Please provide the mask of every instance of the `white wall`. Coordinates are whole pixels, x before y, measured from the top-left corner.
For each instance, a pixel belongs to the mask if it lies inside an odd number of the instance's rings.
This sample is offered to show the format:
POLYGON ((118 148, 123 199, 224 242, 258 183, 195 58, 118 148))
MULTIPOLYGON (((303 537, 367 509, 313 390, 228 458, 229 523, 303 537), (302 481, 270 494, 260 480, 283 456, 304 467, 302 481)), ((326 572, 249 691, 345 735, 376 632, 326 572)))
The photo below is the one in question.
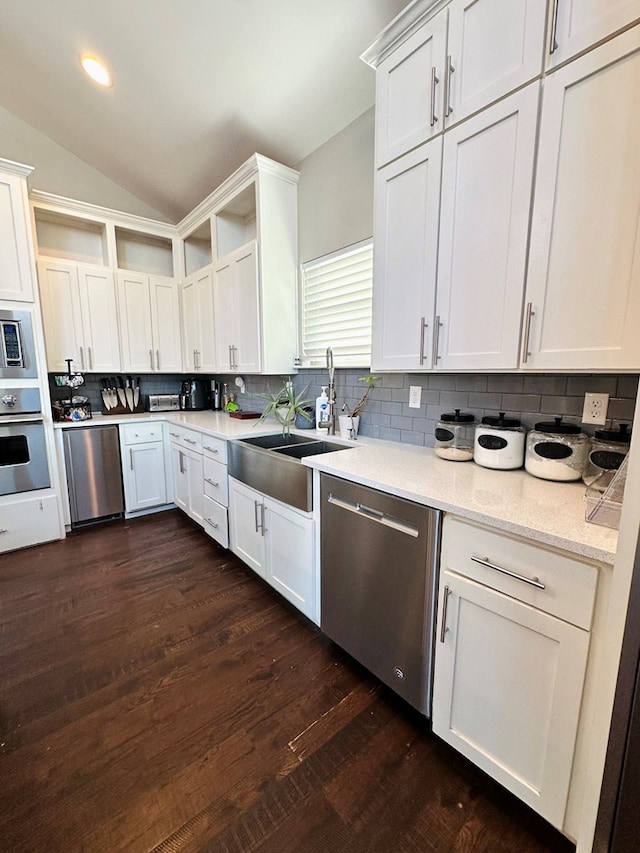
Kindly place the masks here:
POLYGON ((372 236, 373 228, 374 123, 374 109, 372 108, 299 163, 296 168, 300 171, 298 198, 299 257, 301 263, 372 236))
POLYGON ((33 166, 34 170, 29 180, 29 188, 44 191, 159 220, 166 221, 166 218, 96 170, 8 111, 0 106, 0 157, 33 166))

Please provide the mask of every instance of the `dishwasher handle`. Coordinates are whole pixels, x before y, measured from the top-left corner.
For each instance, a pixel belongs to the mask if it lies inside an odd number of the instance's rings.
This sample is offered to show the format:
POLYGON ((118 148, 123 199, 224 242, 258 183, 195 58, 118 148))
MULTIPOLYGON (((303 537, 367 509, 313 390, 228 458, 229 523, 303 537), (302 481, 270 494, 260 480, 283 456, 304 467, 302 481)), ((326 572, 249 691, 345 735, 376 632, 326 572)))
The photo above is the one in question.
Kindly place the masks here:
POLYGON ((419 530, 416 526, 393 517, 358 502, 355 503, 338 497, 331 493, 328 494, 327 502, 337 507, 361 516, 415 538, 419 537, 419 530))

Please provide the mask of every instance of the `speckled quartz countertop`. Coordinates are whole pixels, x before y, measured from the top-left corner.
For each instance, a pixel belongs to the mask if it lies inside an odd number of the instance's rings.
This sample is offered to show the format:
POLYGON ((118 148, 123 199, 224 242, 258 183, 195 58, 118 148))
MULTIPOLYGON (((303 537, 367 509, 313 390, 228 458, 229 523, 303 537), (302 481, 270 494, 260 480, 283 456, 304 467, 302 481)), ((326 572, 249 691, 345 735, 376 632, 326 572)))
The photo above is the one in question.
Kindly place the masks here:
MULTIPOLYGON (((392 442, 363 438, 355 442, 342 442, 353 446, 349 452, 341 451, 304 459, 304 465, 406 498, 506 532, 522 536, 597 561, 613 564, 617 545, 618 531, 584 522, 584 484, 549 482, 531 476, 524 471, 499 471, 482 468, 473 462, 453 462, 440 459, 431 449, 392 442)), ((233 419, 221 412, 163 412, 116 416, 95 416, 91 421, 55 424, 59 428, 152 420, 163 420, 196 429, 219 438, 232 439, 278 431, 277 427, 251 420, 233 419)), ((314 430, 300 431, 310 437, 327 437, 314 430)))

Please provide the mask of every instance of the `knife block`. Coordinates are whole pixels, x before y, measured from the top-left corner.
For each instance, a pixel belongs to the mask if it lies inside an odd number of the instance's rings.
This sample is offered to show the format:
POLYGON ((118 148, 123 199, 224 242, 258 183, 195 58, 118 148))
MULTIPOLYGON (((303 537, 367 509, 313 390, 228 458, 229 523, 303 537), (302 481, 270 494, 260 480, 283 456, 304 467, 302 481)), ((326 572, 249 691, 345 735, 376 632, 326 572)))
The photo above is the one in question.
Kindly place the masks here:
POLYGON ((129 414, 144 413, 145 409, 141 400, 139 400, 138 405, 131 409, 127 406, 123 406, 120 402, 115 406, 109 409, 102 405, 102 414, 105 415, 116 416, 129 414))

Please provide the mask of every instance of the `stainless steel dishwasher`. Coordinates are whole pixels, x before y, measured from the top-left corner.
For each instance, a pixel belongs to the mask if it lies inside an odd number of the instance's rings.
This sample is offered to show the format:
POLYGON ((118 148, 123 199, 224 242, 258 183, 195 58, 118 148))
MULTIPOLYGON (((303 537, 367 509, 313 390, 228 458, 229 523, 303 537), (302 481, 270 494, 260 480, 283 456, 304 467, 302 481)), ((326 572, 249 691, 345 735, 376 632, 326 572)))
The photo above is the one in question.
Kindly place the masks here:
POLYGON ((321 627, 323 632, 424 715, 431 717, 431 702, 435 591, 437 582, 441 519, 440 511, 323 473, 321 479, 321 627))
POLYGON ((120 457, 118 426, 113 425, 96 427, 76 427, 63 430, 63 440, 70 506, 72 527, 93 521, 121 516, 124 510, 122 476, 120 457))

